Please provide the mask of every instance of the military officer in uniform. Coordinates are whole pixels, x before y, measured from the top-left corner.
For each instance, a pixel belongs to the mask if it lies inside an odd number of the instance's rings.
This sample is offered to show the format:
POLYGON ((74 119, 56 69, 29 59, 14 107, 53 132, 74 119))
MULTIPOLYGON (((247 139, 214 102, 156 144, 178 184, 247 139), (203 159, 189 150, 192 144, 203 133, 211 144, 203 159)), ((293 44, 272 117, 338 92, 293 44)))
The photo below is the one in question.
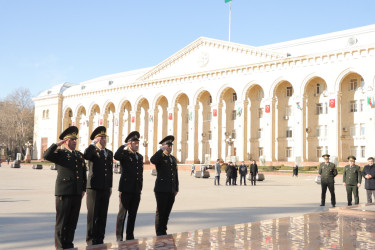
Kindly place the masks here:
POLYGON ((61 133, 59 137, 60 141, 51 145, 45 152, 43 156, 46 160, 50 161, 56 164, 57 172, 57 177, 55 187, 56 214, 55 237, 55 243, 56 249, 74 248, 73 240, 79 216, 81 206, 81 202, 86 190, 87 177, 86 176, 86 164, 82 153, 75 150, 77 142, 78 127, 72 126, 61 133), (57 148, 64 145, 64 149, 59 149, 57 148))
POLYGON ((103 126, 98 126, 92 133, 90 137, 92 142, 84 152, 84 158, 88 161, 89 169, 87 187, 87 228, 86 241, 88 245, 104 244, 105 232, 109 202, 112 191, 113 175, 113 155, 112 151, 106 148, 107 137, 106 132, 106 128, 103 126))
POLYGON ((120 198, 119 212, 117 217, 116 230, 116 235, 117 241, 122 241, 123 237, 124 225, 127 212, 128 216, 126 231, 126 240, 130 240, 134 239, 134 229, 136 217, 141 197, 141 193, 143 185, 143 156, 138 153, 140 135, 138 131, 134 131, 129 134, 125 140, 125 145, 122 145, 116 152, 114 158, 121 163, 121 175, 118 189, 120 198))
POLYGON ((321 176, 321 186, 322 190, 321 197, 321 202, 320 206, 325 206, 325 201, 327 188, 329 189, 331 196, 331 201, 332 207, 335 207, 336 203, 334 187, 334 178, 337 174, 336 164, 330 162, 330 154, 326 154, 321 157, 323 157, 325 162, 320 164, 319 169, 319 173, 321 176))
POLYGON ((177 161, 175 157, 171 154, 174 138, 174 136, 169 135, 158 143, 162 145, 160 148, 149 160, 156 166, 157 174, 154 190, 156 199, 157 207, 155 221, 156 236, 167 234, 167 226, 169 218, 170 213, 172 209, 176 196, 179 190, 179 185, 177 165, 177 161))
POLYGON ((349 165, 346 165, 344 170, 343 179, 343 185, 346 186, 347 196, 348 206, 352 206, 352 194, 353 192, 355 203, 355 204, 359 204, 359 201, 358 190, 361 184, 362 178, 359 165, 355 165, 355 163, 356 157, 352 156, 347 157, 349 161, 349 165))

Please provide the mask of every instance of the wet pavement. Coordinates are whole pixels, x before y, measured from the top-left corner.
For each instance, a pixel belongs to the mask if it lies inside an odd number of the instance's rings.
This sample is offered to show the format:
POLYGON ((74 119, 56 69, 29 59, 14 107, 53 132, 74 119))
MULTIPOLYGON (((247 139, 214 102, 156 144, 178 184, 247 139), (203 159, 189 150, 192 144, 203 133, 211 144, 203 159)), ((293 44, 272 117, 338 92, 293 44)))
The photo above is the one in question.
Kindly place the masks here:
POLYGON ((216 227, 158 237, 146 238, 124 242, 119 242, 97 246, 79 248, 79 250, 88 249, 104 250, 105 249, 375 249, 375 204, 359 205, 359 206, 335 208, 325 212, 312 213, 294 217, 288 217, 263 221, 226 226, 216 227))

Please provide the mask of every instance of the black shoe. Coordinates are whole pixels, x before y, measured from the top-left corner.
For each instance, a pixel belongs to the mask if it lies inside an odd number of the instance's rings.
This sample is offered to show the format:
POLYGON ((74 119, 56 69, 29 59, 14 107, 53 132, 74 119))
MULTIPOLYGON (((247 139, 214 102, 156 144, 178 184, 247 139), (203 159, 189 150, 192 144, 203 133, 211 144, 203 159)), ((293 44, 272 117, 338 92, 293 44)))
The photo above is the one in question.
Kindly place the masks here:
POLYGON ((325 206, 325 204, 320 204, 320 206, 325 206))
POLYGON ((333 205, 332 205, 333 208, 337 206, 333 205))

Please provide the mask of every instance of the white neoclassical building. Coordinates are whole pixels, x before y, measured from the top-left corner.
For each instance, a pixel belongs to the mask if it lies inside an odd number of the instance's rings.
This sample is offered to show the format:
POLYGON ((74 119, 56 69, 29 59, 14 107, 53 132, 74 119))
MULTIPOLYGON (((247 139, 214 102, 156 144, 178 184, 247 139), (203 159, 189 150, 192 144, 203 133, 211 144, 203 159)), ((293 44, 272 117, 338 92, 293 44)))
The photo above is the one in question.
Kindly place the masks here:
POLYGON ((34 159, 40 159, 44 150, 52 143, 58 141, 58 135, 71 124, 79 127, 79 149, 84 150, 90 142, 89 137, 93 129, 100 125, 107 126, 109 138, 108 148, 116 151, 130 131, 137 130, 142 134, 141 143, 145 146, 140 149, 146 160, 158 149, 158 142, 165 136, 171 134, 175 136, 174 153, 181 163, 201 163, 235 155, 240 160, 258 160, 261 155, 269 162, 290 162, 300 159, 305 165, 320 161, 321 155, 327 152, 341 161, 354 154, 359 162, 365 162, 367 157, 375 155, 375 25, 358 28, 259 47, 255 47, 207 38, 200 38, 153 67, 104 76, 76 84, 67 83, 59 84, 35 97, 34 159))

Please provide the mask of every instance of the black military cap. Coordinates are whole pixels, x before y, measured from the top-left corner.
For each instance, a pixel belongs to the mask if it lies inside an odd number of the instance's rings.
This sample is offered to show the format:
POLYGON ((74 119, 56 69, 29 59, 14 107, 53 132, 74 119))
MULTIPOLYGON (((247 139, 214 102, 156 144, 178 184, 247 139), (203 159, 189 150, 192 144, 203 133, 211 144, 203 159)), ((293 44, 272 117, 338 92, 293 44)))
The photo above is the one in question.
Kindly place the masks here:
POLYGON ((102 126, 100 126, 96 128, 92 133, 90 137, 91 140, 93 140, 97 137, 103 137, 107 136, 106 133, 106 127, 102 126))
POLYGON ((349 155, 347 159, 350 160, 354 160, 355 162, 356 158, 356 157, 351 155, 350 157, 349 155))
POLYGON ((141 134, 137 131, 133 131, 126 137, 125 142, 125 143, 133 141, 139 141, 140 135, 141 134))
POLYGON ((325 154, 321 156, 325 159, 329 159, 330 157, 330 155, 329 154, 325 154))
POLYGON ((59 139, 62 140, 69 138, 70 139, 77 139, 78 131, 79 131, 77 127, 75 126, 71 126, 66 129, 60 134, 59 139))
POLYGON ((173 145, 173 143, 174 139, 175 139, 173 135, 169 135, 167 136, 162 140, 158 143, 160 144, 165 145, 167 144, 168 145, 173 145))

